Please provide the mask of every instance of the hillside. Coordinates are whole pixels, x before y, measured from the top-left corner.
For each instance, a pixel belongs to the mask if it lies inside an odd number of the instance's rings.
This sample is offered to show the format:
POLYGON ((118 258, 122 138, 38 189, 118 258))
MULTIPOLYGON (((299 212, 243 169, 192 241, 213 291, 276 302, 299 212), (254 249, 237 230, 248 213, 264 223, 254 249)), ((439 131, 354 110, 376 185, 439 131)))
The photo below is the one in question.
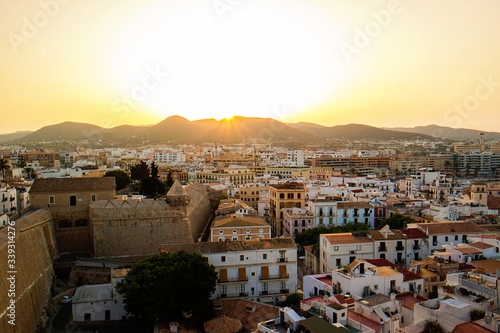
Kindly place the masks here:
POLYGON ((288 124, 295 128, 314 135, 326 138, 336 138, 359 139, 412 139, 416 138, 429 139, 433 139, 432 136, 419 133, 408 132, 389 130, 361 124, 354 124, 340 125, 329 127, 319 125, 311 123, 299 123, 295 124, 288 124))
POLYGON ((485 133, 485 140, 500 140, 500 133, 496 132, 487 132, 478 130, 461 128, 458 129, 454 128, 435 125, 428 125, 426 126, 420 126, 409 128, 402 127, 400 128, 391 128, 392 130, 396 130, 404 132, 413 132, 439 137, 444 139, 455 140, 475 140, 479 139, 479 133, 485 133))
POLYGON ((5 134, 0 135, 0 142, 7 142, 19 139, 26 136, 31 133, 33 132, 31 131, 19 131, 17 132, 5 134))

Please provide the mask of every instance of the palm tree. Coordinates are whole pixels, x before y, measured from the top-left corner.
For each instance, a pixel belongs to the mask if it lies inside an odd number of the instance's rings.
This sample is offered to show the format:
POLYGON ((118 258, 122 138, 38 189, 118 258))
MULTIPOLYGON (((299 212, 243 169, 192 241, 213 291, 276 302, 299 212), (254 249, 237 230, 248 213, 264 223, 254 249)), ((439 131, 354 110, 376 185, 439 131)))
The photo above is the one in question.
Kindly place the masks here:
POLYGON ((1 158, 0 161, 0 170, 2 173, 2 180, 5 180, 5 171, 10 169, 11 166, 10 165, 9 161, 7 159, 1 158))

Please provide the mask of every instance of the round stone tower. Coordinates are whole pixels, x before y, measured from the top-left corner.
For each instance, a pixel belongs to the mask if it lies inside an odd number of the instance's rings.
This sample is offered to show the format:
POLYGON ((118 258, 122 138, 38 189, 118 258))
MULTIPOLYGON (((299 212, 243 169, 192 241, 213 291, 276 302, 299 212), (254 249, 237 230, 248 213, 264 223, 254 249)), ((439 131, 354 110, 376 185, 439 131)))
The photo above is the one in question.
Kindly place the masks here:
POLYGON ((168 204, 173 205, 187 205, 189 201, 189 198, 186 191, 177 179, 174 183, 168 192, 166 196, 166 200, 168 204))

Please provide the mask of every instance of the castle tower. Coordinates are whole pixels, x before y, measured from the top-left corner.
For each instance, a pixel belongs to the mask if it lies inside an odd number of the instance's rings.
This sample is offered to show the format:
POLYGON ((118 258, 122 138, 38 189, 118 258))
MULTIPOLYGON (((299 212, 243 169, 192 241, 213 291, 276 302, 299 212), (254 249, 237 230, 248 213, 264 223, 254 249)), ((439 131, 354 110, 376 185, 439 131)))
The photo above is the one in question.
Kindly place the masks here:
POLYGON ((189 198, 186 191, 177 179, 174 183, 168 192, 166 196, 166 200, 168 204, 175 205, 185 205, 189 202, 189 198))

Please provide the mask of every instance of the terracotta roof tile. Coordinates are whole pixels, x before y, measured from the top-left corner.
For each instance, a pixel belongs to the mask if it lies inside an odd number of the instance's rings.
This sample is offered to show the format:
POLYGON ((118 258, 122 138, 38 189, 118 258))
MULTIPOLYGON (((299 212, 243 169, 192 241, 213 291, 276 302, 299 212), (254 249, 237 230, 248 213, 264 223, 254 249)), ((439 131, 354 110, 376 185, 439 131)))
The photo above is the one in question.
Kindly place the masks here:
POLYGON ((439 234, 462 233, 481 233, 482 229, 471 222, 434 222, 430 223, 419 223, 417 224, 420 229, 424 231, 428 230, 430 234, 439 234))
POLYGON ((455 326, 455 328, 450 332, 453 333, 468 333, 472 332, 477 333, 493 333, 495 332, 491 330, 472 322, 466 322, 455 326))
POLYGON ((114 191, 116 187, 115 178, 113 177, 85 177, 81 178, 39 178, 35 179, 29 193, 43 193, 66 192, 91 191, 114 191))
POLYGON ((355 237, 350 233, 339 233, 335 234, 326 234, 324 235, 330 244, 340 244, 359 243, 368 243, 372 242, 372 240, 366 237, 355 237))

